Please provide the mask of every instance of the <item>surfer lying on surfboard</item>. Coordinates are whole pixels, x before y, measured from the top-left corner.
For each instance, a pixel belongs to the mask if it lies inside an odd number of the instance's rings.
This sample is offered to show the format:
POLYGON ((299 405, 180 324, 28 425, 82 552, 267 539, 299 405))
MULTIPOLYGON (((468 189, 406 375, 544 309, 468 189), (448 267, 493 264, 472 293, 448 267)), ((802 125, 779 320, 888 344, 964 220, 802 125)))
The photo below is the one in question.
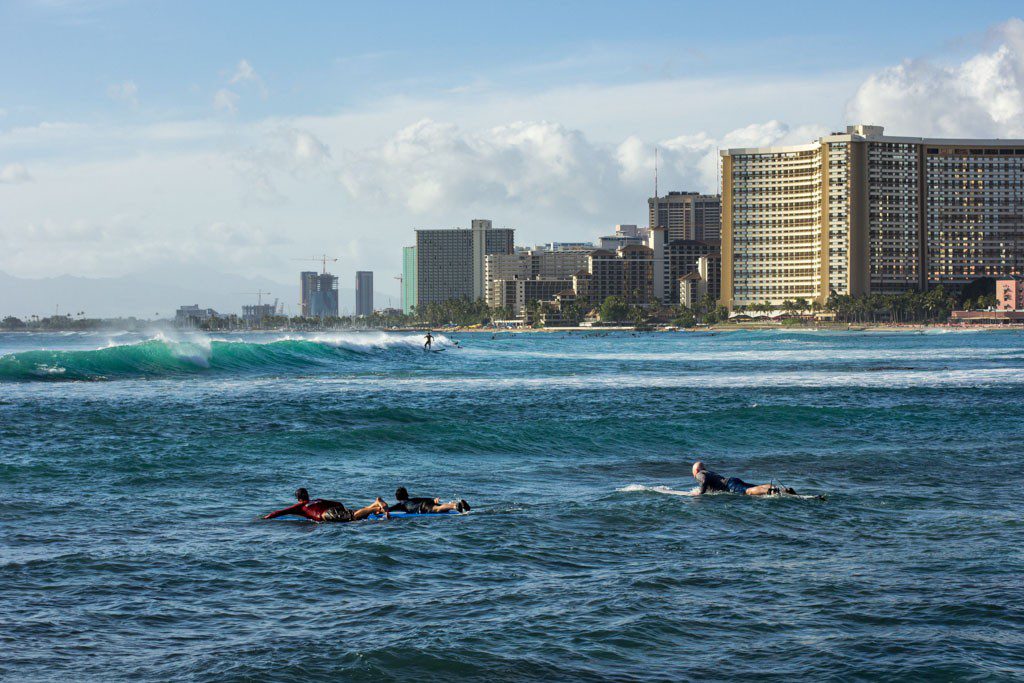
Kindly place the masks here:
POLYGON ((470 511, 470 505, 463 499, 442 504, 439 498, 410 498, 408 491, 405 487, 399 487, 395 493, 397 503, 388 507, 390 512, 404 512, 412 514, 445 513, 453 511, 466 512, 470 511))
POLYGON ((751 496, 778 495, 781 491, 791 495, 796 495, 795 489, 787 487, 780 487, 773 484, 752 485, 736 477, 724 478, 720 475, 707 469, 703 462, 698 461, 693 464, 692 469, 693 476, 700 485, 699 491, 693 495, 701 495, 714 492, 728 492, 751 496))
POLYGON ((309 494, 305 488, 298 488, 295 493, 298 503, 289 507, 269 513, 262 519, 272 519, 285 515, 296 515, 318 522, 348 522, 362 520, 374 514, 381 514, 388 517, 388 506, 384 500, 379 497, 370 505, 355 511, 349 510, 340 502, 322 499, 316 499, 310 500, 309 494))

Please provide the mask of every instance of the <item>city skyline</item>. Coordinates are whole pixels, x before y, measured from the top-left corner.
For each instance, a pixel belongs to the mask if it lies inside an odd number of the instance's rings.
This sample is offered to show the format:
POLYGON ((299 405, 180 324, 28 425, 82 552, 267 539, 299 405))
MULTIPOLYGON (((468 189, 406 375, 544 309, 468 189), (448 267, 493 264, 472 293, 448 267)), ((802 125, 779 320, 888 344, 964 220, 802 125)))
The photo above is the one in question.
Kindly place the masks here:
MULTIPOLYGON (((397 49, 371 51, 369 38, 351 41, 340 51, 325 37, 328 26, 352 33, 335 9, 324 7, 319 27, 308 17, 286 16, 274 25, 287 45, 306 35, 308 49, 293 51, 261 47, 258 35, 214 41, 213 33, 228 21, 267 23, 267 7, 239 17, 222 9, 156 4, 147 11, 117 3, 22 3, 3 7, 2 36, 14 56, 0 80, 0 240, 0 271, 25 279, 57 274, 105 278, 188 264, 287 283, 294 281, 292 258, 323 249, 341 257, 334 274, 349 283, 357 270, 374 271, 396 299, 402 264, 394 244, 409 245, 412 229, 463 226, 470 216, 483 215, 516 230, 519 244, 593 239, 616 224, 645 224, 653 182, 653 149, 661 147, 660 190, 717 192, 719 148, 805 143, 849 123, 881 124, 892 134, 956 137, 1021 137, 1024 27, 1009 3, 926 13, 920 4, 885 10, 886 25, 841 26, 824 16, 793 23, 808 7, 771 13, 752 4, 734 31, 711 31, 681 47, 648 20, 671 8, 656 2, 629 9, 598 5, 583 21, 570 7, 501 9, 512 26, 523 23, 531 12, 575 18, 564 41, 556 41, 537 21, 524 33, 485 30, 492 20, 465 7, 447 8, 424 20, 452 38, 474 36, 462 46, 435 50, 413 37, 397 49), (170 62, 167 47, 192 29, 194 49, 170 62), (156 39, 142 19, 154 13, 163 20, 167 36, 156 39), (916 11, 918 32, 897 31, 916 11), (639 105, 653 97, 667 105, 652 112, 639 105), (14 67, 30 54, 41 57, 23 70, 14 67), (815 61, 802 56, 814 45, 821 49, 815 61), (445 25, 461 10, 466 21, 445 25), (53 78, 32 80, 36 68, 53 78), (432 68, 434 79, 416 78, 432 68)), ((717 11, 693 6, 678 10, 697 20, 725 27, 717 11)), ((412 16, 386 25, 395 38, 414 35, 412 16)), ((372 20, 373 9, 351 9, 349 18, 372 20)))

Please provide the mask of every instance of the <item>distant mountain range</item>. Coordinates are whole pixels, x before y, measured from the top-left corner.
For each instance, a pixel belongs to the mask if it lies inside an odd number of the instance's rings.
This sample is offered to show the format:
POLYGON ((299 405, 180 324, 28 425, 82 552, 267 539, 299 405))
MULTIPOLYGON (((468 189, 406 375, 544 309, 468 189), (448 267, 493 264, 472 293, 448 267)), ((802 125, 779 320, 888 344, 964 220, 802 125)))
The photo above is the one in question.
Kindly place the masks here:
MULTIPOLYGON (((76 314, 81 311, 89 318, 134 317, 151 319, 172 317, 179 306, 195 304, 224 313, 240 313, 243 305, 257 303, 257 290, 271 293, 262 297, 263 303, 273 303, 275 299, 284 303, 286 315, 297 315, 299 296, 298 273, 294 285, 263 278, 242 276, 197 268, 176 268, 168 271, 140 273, 108 278, 88 278, 65 275, 40 279, 20 278, 0 272, 0 318, 11 315, 23 318, 36 314, 42 317, 52 315, 56 312, 76 314)), ((353 288, 339 288, 341 315, 350 314, 354 311, 355 292, 353 288)), ((400 305, 400 297, 389 292, 375 293, 374 303, 377 308, 400 305)))

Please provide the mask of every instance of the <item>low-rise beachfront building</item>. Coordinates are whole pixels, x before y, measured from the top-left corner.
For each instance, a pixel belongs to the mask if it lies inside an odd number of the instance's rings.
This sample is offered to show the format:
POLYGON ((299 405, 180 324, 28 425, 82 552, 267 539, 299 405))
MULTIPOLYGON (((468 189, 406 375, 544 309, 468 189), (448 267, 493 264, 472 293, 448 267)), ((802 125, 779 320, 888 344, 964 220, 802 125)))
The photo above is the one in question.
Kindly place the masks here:
POLYGON ((485 279, 487 283, 485 294, 485 302, 492 307, 501 307, 499 290, 492 283, 501 280, 554 280, 561 281, 570 280, 576 272, 587 266, 589 253, 595 249, 591 248, 552 250, 542 249, 518 250, 510 254, 490 254, 485 257, 485 279))
POLYGON ((215 319, 222 317, 218 312, 211 308, 202 309, 197 304, 192 305, 185 305, 178 308, 175 315, 175 325, 179 327, 190 328, 194 328, 215 319))
POLYGON ((1017 311, 1024 310, 1024 276, 1016 276, 1012 278, 996 280, 996 306, 997 310, 1008 311, 1017 311))
POLYGON ((509 311, 516 317, 522 316, 531 302, 546 302, 554 298, 556 294, 572 287, 572 279, 552 279, 538 278, 529 279, 495 280, 491 282, 491 293, 489 297, 490 305, 495 308, 503 308, 509 311))

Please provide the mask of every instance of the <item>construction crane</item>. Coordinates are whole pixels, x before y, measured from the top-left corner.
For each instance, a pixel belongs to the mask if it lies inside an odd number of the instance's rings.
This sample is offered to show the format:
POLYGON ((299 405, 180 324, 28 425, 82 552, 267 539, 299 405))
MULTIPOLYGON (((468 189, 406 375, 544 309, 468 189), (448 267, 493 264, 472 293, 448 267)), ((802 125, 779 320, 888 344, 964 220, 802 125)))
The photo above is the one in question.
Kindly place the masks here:
POLYGON ((271 294, 271 292, 267 291, 258 290, 257 292, 237 292, 234 294, 245 295, 256 295, 258 298, 258 305, 262 305, 262 296, 271 294))
POLYGON ((322 262, 323 274, 326 274, 326 264, 328 261, 333 262, 339 261, 339 258, 322 255, 321 257, 315 258, 295 258, 291 260, 300 261, 318 261, 322 262))

